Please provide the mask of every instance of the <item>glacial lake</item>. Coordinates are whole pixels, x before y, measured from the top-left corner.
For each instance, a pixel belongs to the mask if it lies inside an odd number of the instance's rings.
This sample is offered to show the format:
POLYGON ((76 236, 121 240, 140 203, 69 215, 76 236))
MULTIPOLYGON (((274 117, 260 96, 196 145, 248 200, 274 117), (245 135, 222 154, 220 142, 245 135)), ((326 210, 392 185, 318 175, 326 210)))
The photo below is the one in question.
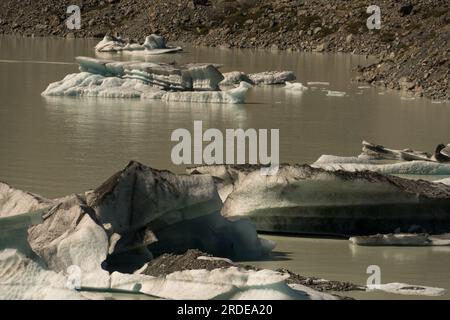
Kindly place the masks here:
MULTIPOLYGON (((280 161, 294 163, 312 163, 322 154, 349 156, 360 154, 362 139, 399 149, 409 147, 419 150, 432 151, 437 144, 450 142, 450 103, 438 104, 426 99, 407 99, 398 92, 351 82, 352 70, 359 64, 369 63, 370 57, 343 54, 327 54, 211 48, 195 48, 188 46, 179 54, 141 58, 128 55, 95 55, 93 48, 98 40, 4 37, 0 35, 0 179, 18 188, 37 193, 50 198, 94 188, 133 159, 156 168, 185 172, 183 167, 172 164, 170 154, 173 144, 169 138, 174 129, 181 128, 192 130, 194 120, 203 120, 203 128, 232 129, 239 128, 280 129, 280 161), (159 101, 124 100, 88 98, 44 98, 40 94, 49 83, 60 80, 67 74, 79 71, 73 57, 80 55, 119 60, 140 59, 145 61, 186 63, 195 62, 221 63, 223 72, 239 70, 247 73, 274 70, 293 70, 299 82, 329 82, 330 86, 318 86, 301 94, 290 92, 279 86, 256 87, 249 90, 246 105, 166 103, 159 101), (328 97, 325 90, 346 91, 346 97, 328 97)), ((271 268, 285 267, 299 273, 334 280, 345 280, 364 284, 368 276, 365 272, 368 265, 381 265, 382 282, 406 282, 411 284, 443 287, 450 290, 450 248, 376 248, 354 247, 344 240, 265 236, 277 241, 276 255, 271 260, 258 262, 258 265, 271 268)), ((350 296, 369 298, 415 298, 381 293, 351 293, 350 296)))

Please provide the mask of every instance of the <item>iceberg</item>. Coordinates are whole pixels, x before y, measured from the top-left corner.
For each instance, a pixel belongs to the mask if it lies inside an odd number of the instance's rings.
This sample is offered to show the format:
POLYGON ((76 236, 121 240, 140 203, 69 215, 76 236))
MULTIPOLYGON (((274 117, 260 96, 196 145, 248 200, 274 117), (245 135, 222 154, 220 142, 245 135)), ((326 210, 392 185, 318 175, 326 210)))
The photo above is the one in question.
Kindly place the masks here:
POLYGON ((446 290, 442 288, 422 286, 418 285, 413 285, 402 283, 386 283, 388 284, 368 285, 367 288, 367 292, 374 291, 382 291, 390 293, 405 295, 411 295, 432 296, 440 296, 446 293, 446 290))
POLYGON ((450 246, 450 234, 439 235, 435 236, 431 236, 428 234, 421 233, 417 234, 413 233, 398 233, 396 234, 380 234, 368 236, 360 236, 352 237, 349 239, 352 243, 356 245, 369 246, 450 246))
POLYGON ((311 165, 311 167, 324 169, 330 171, 335 171, 342 170, 350 172, 370 171, 385 174, 423 175, 450 175, 450 163, 443 163, 424 161, 412 161, 383 164, 372 159, 352 157, 342 157, 326 155, 322 155, 318 160, 311 165))
POLYGON ((308 89, 309 88, 305 86, 301 83, 295 83, 286 81, 285 88, 291 90, 296 91, 300 91, 300 92, 304 91, 308 89))
POLYGON ((238 84, 243 81, 252 84, 254 84, 252 80, 250 79, 248 75, 243 72, 239 71, 231 71, 233 72, 223 73, 224 78, 221 82, 220 85, 227 86, 238 84))
POLYGON ((268 85, 285 84, 287 80, 288 81, 294 81, 296 78, 295 74, 291 71, 268 71, 264 72, 248 74, 248 77, 252 80, 253 84, 258 85, 268 85))
POLYGON ((307 165, 282 165, 274 176, 260 176, 260 166, 228 166, 216 165, 189 168, 188 173, 214 176, 224 205, 221 211, 225 217, 246 217, 251 219, 259 231, 305 234, 342 235, 370 235, 380 233, 390 233, 398 230, 406 232, 414 226, 418 226, 426 232, 433 234, 450 232, 450 186, 422 180, 415 181, 393 176, 388 176, 369 171, 357 172, 349 172, 340 170, 330 171, 307 165))
POLYGON ((346 96, 346 92, 336 91, 328 90, 326 96, 335 97, 342 97, 346 96))
POLYGON ((147 55, 154 55, 177 52, 183 49, 180 47, 168 47, 164 38, 161 36, 155 34, 151 34, 145 38, 145 42, 141 45, 140 44, 127 42, 118 37, 111 36, 107 35, 94 47, 97 52, 105 52, 114 53, 119 52, 136 54, 137 53, 147 55))
POLYGON ((223 77, 216 65, 199 63, 180 66, 133 61, 127 62, 117 62, 84 57, 77 57, 80 67, 80 73, 69 74, 60 81, 52 83, 42 92, 42 96, 68 96, 114 98, 125 98, 158 99, 170 102, 176 101, 187 102, 228 103, 244 103, 246 94, 251 85, 245 82, 241 82, 238 87, 220 92, 219 84, 223 77))

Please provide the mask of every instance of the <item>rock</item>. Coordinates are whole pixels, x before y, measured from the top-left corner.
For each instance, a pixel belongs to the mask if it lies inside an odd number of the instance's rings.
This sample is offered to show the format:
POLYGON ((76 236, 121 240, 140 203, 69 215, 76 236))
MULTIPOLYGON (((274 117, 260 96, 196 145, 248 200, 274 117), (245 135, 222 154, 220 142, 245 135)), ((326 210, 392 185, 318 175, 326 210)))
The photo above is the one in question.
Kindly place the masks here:
POLYGON ((413 6, 410 2, 409 4, 403 5, 400 7, 399 12, 401 17, 403 17, 411 14, 411 13, 413 9, 413 6))

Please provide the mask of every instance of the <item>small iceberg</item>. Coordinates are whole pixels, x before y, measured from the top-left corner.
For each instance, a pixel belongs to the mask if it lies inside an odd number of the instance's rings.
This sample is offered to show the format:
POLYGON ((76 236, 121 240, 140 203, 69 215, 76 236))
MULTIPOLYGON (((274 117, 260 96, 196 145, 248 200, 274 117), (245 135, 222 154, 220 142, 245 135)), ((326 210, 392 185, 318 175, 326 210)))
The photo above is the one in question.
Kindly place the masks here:
POLYGON ((336 91, 334 91, 328 90, 326 96, 335 97, 342 97, 346 96, 346 92, 336 91))
POLYGON ((223 73, 224 79, 220 84, 225 86, 238 84, 243 81, 253 85, 275 85, 284 84, 290 81, 295 81, 296 77, 293 71, 268 71, 257 73, 247 74, 243 72, 239 71, 231 71, 233 72, 223 73))
POLYGON ((390 293, 405 295, 411 295, 432 296, 440 296, 446 293, 446 290, 442 288, 422 286, 418 285, 413 285, 402 283, 386 283, 388 284, 368 285, 366 291, 382 291, 390 293))
POLYGON ((307 85, 310 86, 329 86, 330 84, 330 82, 314 81, 311 81, 307 82, 307 85))
POLYGON ((414 234, 416 233, 400 233, 396 234, 380 234, 368 236, 356 236, 349 239, 353 244, 363 246, 450 246, 450 234, 445 234, 434 236, 424 233, 414 234))
POLYGON ((255 85, 269 85, 284 84, 288 81, 293 81, 296 79, 295 74, 291 71, 267 71, 265 72, 255 73, 247 75, 249 76, 249 77, 255 85))
POLYGON ((287 80, 285 87, 286 89, 294 91, 302 92, 307 90, 308 88, 309 87, 305 86, 301 83, 297 83, 289 82, 287 80))
POLYGON ((135 54, 135 53, 147 55, 156 55, 181 51, 183 49, 180 47, 170 47, 166 45, 165 39, 161 36, 154 34, 150 34, 152 35, 146 37, 145 41, 142 45, 135 43, 126 42, 119 37, 117 37, 106 35, 95 47, 96 52, 107 52, 111 53, 120 52, 127 52, 135 54))

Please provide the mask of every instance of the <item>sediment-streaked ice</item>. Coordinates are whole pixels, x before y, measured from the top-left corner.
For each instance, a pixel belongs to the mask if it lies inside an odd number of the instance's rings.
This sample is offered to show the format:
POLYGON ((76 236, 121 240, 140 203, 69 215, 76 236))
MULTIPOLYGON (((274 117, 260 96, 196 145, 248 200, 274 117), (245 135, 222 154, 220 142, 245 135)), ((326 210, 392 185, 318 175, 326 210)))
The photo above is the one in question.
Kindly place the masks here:
POLYGON ((295 74, 291 71, 265 71, 267 72, 262 72, 258 73, 248 74, 248 77, 252 80, 254 84, 258 85, 262 85, 262 84, 266 85, 285 84, 287 80, 288 81, 294 81, 296 78, 295 74))
POLYGON ((107 52, 111 53, 118 52, 146 55, 154 55, 177 52, 183 49, 180 47, 168 47, 165 42, 164 38, 158 35, 153 34, 146 37, 145 41, 142 45, 137 43, 133 43, 127 42, 119 37, 115 37, 107 35, 94 47, 97 52, 107 52))
POLYGON ((390 293, 405 295, 410 295, 431 296, 440 296, 446 293, 446 290, 442 288, 417 285, 413 285, 402 283, 386 283, 388 284, 368 285, 366 291, 382 291, 390 293))
POLYGON ((374 160, 369 160, 363 157, 343 157, 327 155, 322 155, 317 161, 312 164, 313 167, 320 168, 330 171, 345 170, 343 171, 354 172, 363 171, 367 170, 384 174, 394 174, 417 175, 450 175, 450 163, 442 163, 426 161, 410 161, 386 164, 381 164, 374 160))
POLYGON ((450 246, 450 234, 446 234, 433 236, 427 234, 421 233, 399 233, 397 234, 380 234, 369 236, 359 236, 351 237, 350 240, 353 244, 365 246, 450 246))

